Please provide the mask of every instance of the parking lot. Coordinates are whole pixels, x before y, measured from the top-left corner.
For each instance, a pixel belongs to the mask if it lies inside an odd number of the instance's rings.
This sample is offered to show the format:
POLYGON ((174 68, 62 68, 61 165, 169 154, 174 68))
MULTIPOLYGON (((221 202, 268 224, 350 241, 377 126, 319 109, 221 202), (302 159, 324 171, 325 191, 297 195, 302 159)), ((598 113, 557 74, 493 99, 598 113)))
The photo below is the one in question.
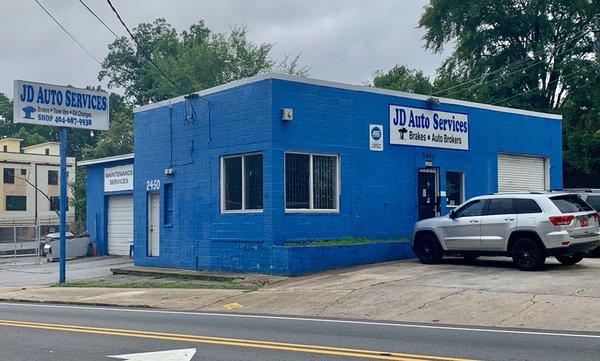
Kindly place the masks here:
MULTIPOLYGON (((0 286, 23 286, 46 285, 52 284, 58 281, 58 262, 47 263, 42 256, 39 264, 36 264, 35 257, 23 257, 21 258, 4 258, 0 259, 0 286)), ((94 277, 109 276, 111 267, 131 265, 131 260, 123 257, 94 257, 71 260, 67 261, 67 275, 70 280, 80 280, 94 277)))
POLYGON ((402 261, 328 272, 315 275, 289 279, 264 288, 259 291, 227 299, 242 304, 245 312, 294 314, 434 323, 507 327, 521 327, 545 329, 600 331, 600 259, 585 259, 580 265, 564 266, 549 257, 543 270, 535 272, 522 272, 515 268, 509 258, 488 258, 469 264, 461 260, 450 259, 439 265, 423 265, 414 260, 402 261))

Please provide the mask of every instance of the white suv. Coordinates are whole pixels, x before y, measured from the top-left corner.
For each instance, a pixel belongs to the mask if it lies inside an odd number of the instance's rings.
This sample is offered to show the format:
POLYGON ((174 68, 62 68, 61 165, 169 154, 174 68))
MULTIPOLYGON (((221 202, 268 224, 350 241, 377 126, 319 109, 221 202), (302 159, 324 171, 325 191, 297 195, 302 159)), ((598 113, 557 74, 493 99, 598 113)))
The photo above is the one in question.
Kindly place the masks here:
POLYGON ((472 261, 479 256, 511 256, 516 266, 523 270, 535 270, 540 268, 548 256, 555 256, 561 263, 570 265, 578 263, 583 259, 586 252, 600 246, 599 215, 594 209, 574 193, 530 193, 528 194, 501 194, 475 197, 462 204, 446 216, 423 220, 416 223, 413 238, 413 250, 421 262, 426 264, 439 263, 445 255, 458 255, 472 261))

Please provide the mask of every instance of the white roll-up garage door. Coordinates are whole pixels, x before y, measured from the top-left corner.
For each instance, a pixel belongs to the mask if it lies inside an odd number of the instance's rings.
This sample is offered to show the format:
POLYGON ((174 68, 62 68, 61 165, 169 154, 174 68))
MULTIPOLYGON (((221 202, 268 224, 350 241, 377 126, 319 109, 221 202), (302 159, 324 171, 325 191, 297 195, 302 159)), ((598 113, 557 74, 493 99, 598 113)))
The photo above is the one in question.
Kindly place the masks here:
POLYGON ((546 190, 549 183, 547 179, 546 160, 544 157, 537 157, 510 155, 500 154, 498 157, 498 191, 502 193, 517 192, 524 192, 537 191, 542 192, 546 190))
POLYGON ((133 195, 121 195, 119 196, 109 196, 108 201, 108 254, 113 255, 129 255, 129 248, 133 241, 133 195))

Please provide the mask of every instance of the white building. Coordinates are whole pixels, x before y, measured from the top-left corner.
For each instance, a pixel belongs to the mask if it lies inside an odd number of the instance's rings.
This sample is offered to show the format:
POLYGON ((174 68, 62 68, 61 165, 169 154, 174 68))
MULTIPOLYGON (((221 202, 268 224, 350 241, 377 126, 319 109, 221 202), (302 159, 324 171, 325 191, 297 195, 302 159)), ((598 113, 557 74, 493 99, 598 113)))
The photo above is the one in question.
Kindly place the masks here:
MULTIPOLYGON (((0 225, 9 226, 15 223, 23 225, 35 225, 35 219, 39 218, 41 225, 51 226, 60 224, 58 214, 60 204, 60 144, 55 142, 48 142, 21 148, 21 139, 11 138, 0 139, 0 167, 1 171, 0 204, 0 225)), ((71 186, 75 179, 75 159, 68 156, 67 161, 69 199, 72 195, 71 186)), ((71 205, 67 211, 67 222, 72 222, 74 218, 74 210, 71 205)))

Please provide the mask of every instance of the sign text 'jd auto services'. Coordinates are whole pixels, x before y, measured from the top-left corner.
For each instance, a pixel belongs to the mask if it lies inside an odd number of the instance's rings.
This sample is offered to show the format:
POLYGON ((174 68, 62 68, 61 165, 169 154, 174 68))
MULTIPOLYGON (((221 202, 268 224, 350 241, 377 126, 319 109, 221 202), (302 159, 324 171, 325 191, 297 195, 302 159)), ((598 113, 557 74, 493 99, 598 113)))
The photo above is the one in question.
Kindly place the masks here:
POLYGON ((109 93, 89 90, 17 80, 14 83, 14 95, 13 118, 15 123, 26 123, 40 125, 46 125, 62 127, 81 128, 93 130, 107 130, 109 123, 109 93))
POLYGON ((468 116, 464 114, 437 111, 433 110, 390 105, 389 111, 390 125, 390 143, 393 144, 445 148, 464 150, 469 150, 469 127, 468 116))

